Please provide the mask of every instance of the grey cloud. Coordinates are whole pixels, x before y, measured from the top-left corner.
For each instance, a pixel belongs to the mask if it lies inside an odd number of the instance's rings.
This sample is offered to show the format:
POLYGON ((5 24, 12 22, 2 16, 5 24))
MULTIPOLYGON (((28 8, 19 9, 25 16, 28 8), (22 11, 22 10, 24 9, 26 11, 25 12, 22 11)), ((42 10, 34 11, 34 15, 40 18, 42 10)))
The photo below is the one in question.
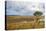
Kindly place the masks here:
MULTIPOLYGON (((6 11, 7 11, 7 15, 28 15, 28 16, 33 15, 34 12, 35 12, 35 10, 30 10, 31 8, 29 10, 27 6, 28 6, 28 4, 31 5, 31 3, 29 2, 28 3, 25 2, 25 3, 21 2, 18 3, 18 2, 11 2, 11 1, 10 2, 7 2, 7 10, 6 11)), ((32 3, 33 4, 32 7, 34 7, 34 8, 37 7, 35 6, 35 3, 32 3)), ((41 6, 42 4, 39 5, 40 9, 42 8, 42 6, 41 6), (41 6, 41 7, 40 6, 41 6)), ((44 12, 44 10, 41 11, 44 12)), ((43 7, 44 8, 44 7, 43 7)))

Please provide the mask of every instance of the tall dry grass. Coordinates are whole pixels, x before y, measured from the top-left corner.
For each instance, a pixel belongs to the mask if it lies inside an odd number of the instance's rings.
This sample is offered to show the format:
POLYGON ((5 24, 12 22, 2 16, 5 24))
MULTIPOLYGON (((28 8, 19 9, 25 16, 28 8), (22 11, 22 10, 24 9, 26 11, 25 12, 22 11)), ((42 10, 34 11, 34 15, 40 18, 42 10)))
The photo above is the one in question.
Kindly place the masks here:
MULTIPOLYGON (((35 29, 40 28, 44 28, 44 21, 40 22, 42 21, 37 22, 32 19, 36 19, 36 17, 34 16, 31 17, 31 16, 26 17, 28 16, 7 16, 7 30, 11 30, 20 29, 33 29, 37 28, 35 29)), ((41 18, 43 17, 38 17, 41 18)))

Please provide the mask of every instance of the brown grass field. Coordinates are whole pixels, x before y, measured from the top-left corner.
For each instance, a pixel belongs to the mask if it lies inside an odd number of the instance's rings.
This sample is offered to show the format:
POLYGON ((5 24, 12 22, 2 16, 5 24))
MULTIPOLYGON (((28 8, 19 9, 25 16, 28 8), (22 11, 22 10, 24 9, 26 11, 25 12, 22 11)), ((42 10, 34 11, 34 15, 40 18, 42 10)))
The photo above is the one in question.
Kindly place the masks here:
POLYGON ((21 29, 33 29, 44 28, 45 26, 44 25, 44 21, 37 21, 37 18, 44 18, 44 16, 38 16, 40 17, 32 16, 7 16, 6 22, 7 22, 6 26, 7 25, 6 29, 8 30, 12 30, 21 29))

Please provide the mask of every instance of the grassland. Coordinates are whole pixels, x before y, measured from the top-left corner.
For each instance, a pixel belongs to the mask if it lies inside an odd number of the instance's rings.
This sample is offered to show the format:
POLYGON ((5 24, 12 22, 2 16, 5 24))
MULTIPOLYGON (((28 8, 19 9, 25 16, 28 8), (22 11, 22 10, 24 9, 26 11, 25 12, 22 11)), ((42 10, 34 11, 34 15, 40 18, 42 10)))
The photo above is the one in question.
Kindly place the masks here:
POLYGON ((44 21, 40 21, 36 22, 36 19, 39 18, 45 18, 42 16, 37 17, 35 16, 7 16, 6 22, 7 22, 6 26, 7 24, 7 30, 11 30, 20 29, 33 29, 44 28, 44 21))

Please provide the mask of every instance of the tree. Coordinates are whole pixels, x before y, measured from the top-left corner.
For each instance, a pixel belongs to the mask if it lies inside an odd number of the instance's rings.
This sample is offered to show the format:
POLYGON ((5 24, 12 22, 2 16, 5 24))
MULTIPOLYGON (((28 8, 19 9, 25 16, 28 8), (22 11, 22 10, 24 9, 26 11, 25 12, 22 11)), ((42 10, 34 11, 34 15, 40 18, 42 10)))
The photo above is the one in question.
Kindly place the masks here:
POLYGON ((41 16, 43 13, 39 11, 36 11, 34 14, 34 16, 41 16))
MULTIPOLYGON (((34 26, 35 26, 35 23, 39 24, 40 21, 38 20, 41 18, 37 18, 43 14, 43 13, 39 11, 37 11, 32 15, 36 16, 36 20, 34 24, 34 26)), ((34 28, 36 27, 34 27, 32 27, 34 28)))
POLYGON ((37 11, 34 13, 35 14, 33 15, 37 17, 36 21, 37 23, 40 18, 38 18, 39 15, 40 17, 43 13, 39 11, 37 11))

